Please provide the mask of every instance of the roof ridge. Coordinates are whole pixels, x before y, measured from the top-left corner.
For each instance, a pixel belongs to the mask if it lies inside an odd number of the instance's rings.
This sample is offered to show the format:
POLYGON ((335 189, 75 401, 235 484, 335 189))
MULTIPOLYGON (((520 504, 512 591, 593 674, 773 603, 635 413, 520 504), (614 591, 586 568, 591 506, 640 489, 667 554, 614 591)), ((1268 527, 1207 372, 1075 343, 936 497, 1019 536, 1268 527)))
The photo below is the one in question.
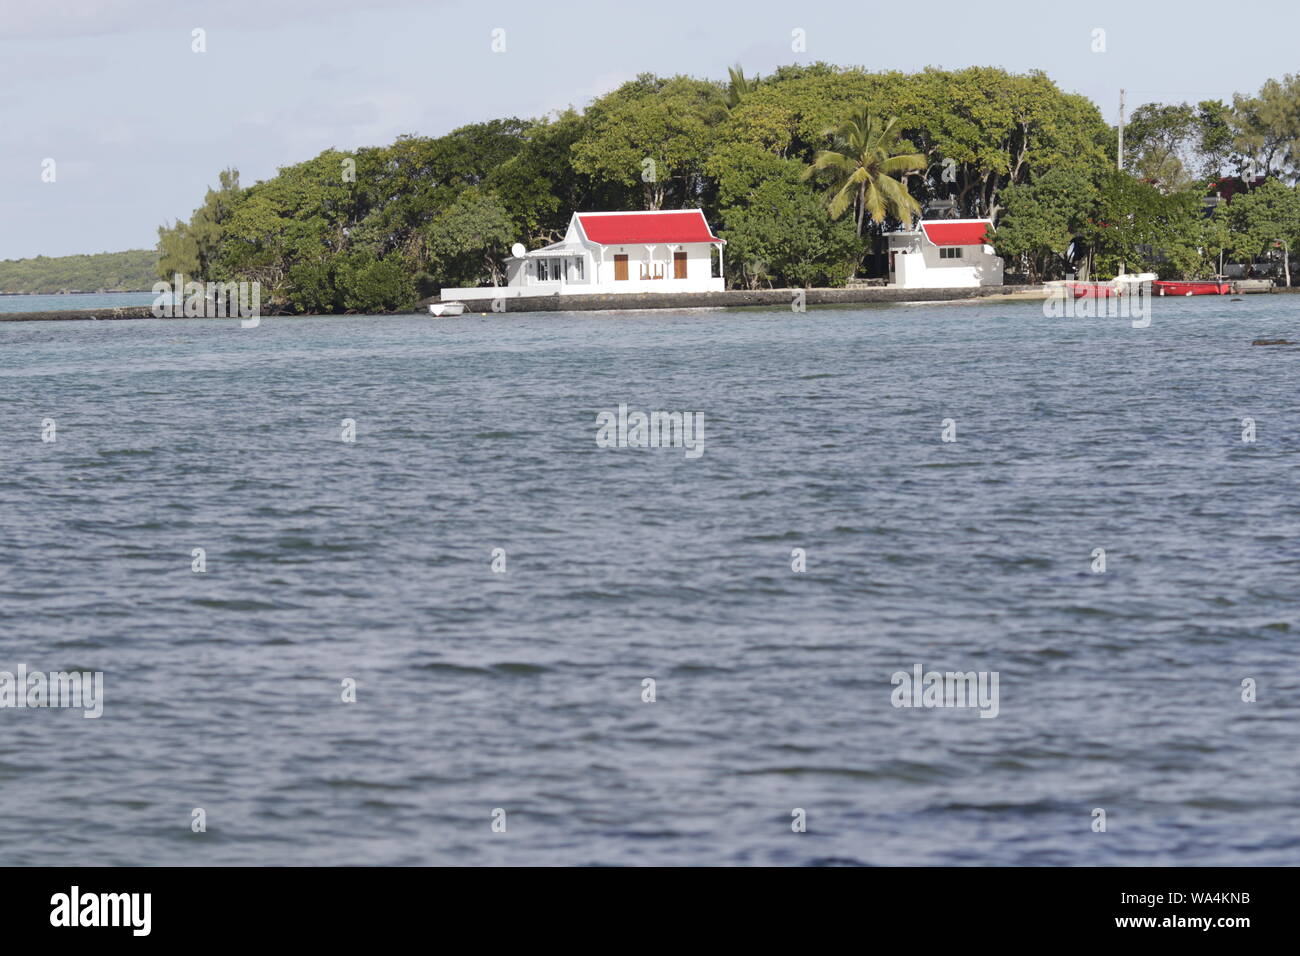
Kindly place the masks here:
POLYGON ((691 208, 689 209, 654 210, 612 211, 608 210, 602 211, 583 211, 575 212, 574 215, 580 216, 626 215, 647 215, 697 213, 703 216, 703 210, 699 208, 691 208))

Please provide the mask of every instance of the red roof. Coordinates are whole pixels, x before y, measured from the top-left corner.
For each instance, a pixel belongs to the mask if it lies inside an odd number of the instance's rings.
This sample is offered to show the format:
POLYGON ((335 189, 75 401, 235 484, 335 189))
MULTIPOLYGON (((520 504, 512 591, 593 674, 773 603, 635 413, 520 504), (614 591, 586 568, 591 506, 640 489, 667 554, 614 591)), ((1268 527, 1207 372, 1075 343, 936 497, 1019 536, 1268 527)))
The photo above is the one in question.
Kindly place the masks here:
POLYGON ((974 221, 944 221, 922 222, 921 226, 930 241, 939 246, 955 246, 978 245, 985 243, 985 234, 992 231, 991 223, 986 220, 976 220, 974 221))
POLYGON ((701 210, 686 210, 623 214, 577 214, 588 240, 601 245, 672 243, 715 243, 723 241, 712 234, 701 210))

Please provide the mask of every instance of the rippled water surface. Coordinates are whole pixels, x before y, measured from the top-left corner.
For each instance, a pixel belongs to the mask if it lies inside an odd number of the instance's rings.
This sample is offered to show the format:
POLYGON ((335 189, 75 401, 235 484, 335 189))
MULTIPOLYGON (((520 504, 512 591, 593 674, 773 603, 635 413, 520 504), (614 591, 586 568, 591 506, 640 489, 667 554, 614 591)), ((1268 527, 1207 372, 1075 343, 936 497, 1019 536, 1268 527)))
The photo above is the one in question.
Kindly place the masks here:
POLYGON ((14 864, 1237 864, 1297 862, 1300 539, 1300 349, 1251 347, 1254 337, 1300 338, 1300 298, 1157 300, 1150 329, 1115 319, 1045 319, 1038 304, 927 305, 838 310, 265 320, 255 331, 222 320, 0 324, 0 670, 103 670, 106 700, 100 720, 69 710, 0 710, 0 862, 14 864), (706 453, 596 446, 596 412, 618 407, 703 412, 706 453), (1001 712, 992 720, 971 709, 894 709, 891 674, 924 669, 999 672, 1001 712), (808 833, 791 832, 792 809, 806 809, 808 833), (791 571, 793 548, 807 549, 807 572, 791 571), (206 810, 207 833, 190 832, 193 809, 206 810), (1094 807, 1107 810, 1107 833, 1092 833, 1094 807), (192 572, 192 549, 206 549, 206 573, 192 572), (956 421, 957 442, 939 440, 943 419, 956 421), (506 810, 506 833, 491 832, 493 809, 506 810), (341 441, 341 420, 355 420, 356 443, 341 441), (1106 549, 1106 573, 1091 572, 1095 548, 1106 549), (1256 681, 1258 701, 1242 702, 1243 679, 1256 681), (1256 420, 1257 441, 1242 442, 1244 417, 1256 420), (492 549, 505 549, 506 573, 492 571, 492 549), (357 702, 340 700, 346 678, 356 680, 357 702), (644 678, 656 680, 656 702, 642 702, 644 678), (56 442, 42 442, 42 420, 55 420, 56 442))
POLYGON ((133 293, 77 293, 53 295, 0 295, 0 314, 11 313, 98 309, 152 305, 156 298, 151 292, 133 293))

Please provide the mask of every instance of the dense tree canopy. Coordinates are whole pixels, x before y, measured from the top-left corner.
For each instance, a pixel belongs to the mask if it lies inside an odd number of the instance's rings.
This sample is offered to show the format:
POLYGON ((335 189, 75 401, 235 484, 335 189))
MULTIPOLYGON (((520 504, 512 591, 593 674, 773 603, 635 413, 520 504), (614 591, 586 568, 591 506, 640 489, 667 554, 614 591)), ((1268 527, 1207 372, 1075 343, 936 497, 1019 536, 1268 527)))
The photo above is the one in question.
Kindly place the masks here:
POLYGON ((573 211, 699 207, 728 242, 727 279, 732 286, 838 284, 865 270, 883 235, 928 206, 947 215, 995 220, 998 249, 1011 271, 1048 279, 1082 267, 1098 273, 1147 265, 1166 273, 1201 274, 1222 250, 1247 257, 1276 254, 1259 236, 1279 228, 1256 224, 1263 214, 1209 215, 1202 201, 1217 180, 1255 168, 1290 183, 1300 172, 1300 81, 1289 76, 1231 104, 1143 105, 1132 113, 1123 172, 1116 172, 1116 132, 1088 99, 1061 91, 1043 72, 1016 74, 992 67, 881 73, 818 63, 781 67, 769 76, 749 76, 733 67, 725 81, 643 74, 585 107, 537 120, 505 118, 467 126, 437 138, 406 136, 389 145, 323 153, 247 188, 227 169, 190 219, 159 229, 159 273, 215 280, 259 280, 269 308, 290 311, 376 311, 406 308, 438 287, 501 282, 501 260, 515 240, 534 247, 560 238, 573 211), (888 126, 888 150, 850 147, 856 116, 877 139, 888 126), (800 177, 821 156, 819 171, 800 177))
POLYGON ((1289 267, 1290 253, 1300 242, 1300 197, 1295 188, 1288 187, 1276 180, 1270 180, 1257 189, 1216 210, 1216 218, 1223 223, 1225 235, 1224 244, 1235 257, 1251 260, 1269 257, 1276 252, 1280 252, 1288 285, 1290 281, 1289 267))
POLYGON ((132 250, 123 252, 53 257, 38 256, 33 258, 14 260, 0 260, 0 294, 50 294, 66 292, 127 291, 149 291, 154 283, 158 255, 152 250, 132 250))

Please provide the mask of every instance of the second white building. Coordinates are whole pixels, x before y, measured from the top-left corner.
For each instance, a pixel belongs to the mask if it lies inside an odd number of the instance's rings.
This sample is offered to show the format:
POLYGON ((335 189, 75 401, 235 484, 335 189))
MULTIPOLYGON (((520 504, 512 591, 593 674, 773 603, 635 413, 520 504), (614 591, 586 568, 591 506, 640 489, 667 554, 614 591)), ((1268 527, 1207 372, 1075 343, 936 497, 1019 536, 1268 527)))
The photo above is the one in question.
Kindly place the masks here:
POLYGON ((886 234, 889 245, 889 284, 903 288, 952 288, 1003 285, 1003 260, 994 254, 994 250, 988 239, 993 230, 992 221, 985 219, 965 220, 922 220, 915 229, 886 234))

